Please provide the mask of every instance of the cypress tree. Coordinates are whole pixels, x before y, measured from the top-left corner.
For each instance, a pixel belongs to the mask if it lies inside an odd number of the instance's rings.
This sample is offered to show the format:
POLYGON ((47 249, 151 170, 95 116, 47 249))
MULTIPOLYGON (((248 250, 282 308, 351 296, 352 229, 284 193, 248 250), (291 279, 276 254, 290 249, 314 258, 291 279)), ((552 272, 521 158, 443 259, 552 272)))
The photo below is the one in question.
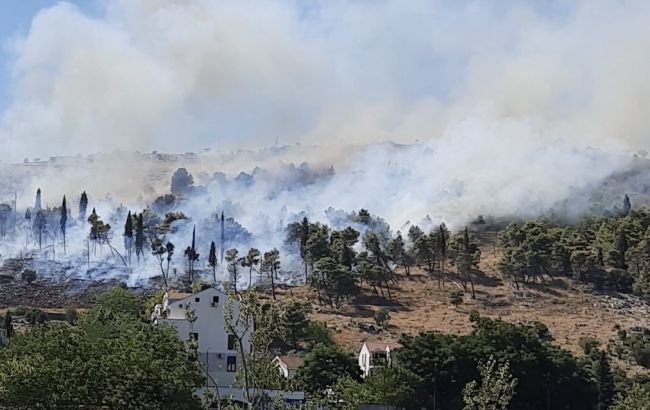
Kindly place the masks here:
POLYGON ((41 190, 42 189, 38 188, 36 194, 35 203, 35 207, 34 207, 37 211, 41 209, 41 190))
POLYGON ((87 195, 85 191, 83 191, 80 198, 79 205, 79 220, 81 221, 85 221, 86 217, 85 216, 87 211, 88 201, 87 195))
POLYGON ((66 252, 66 236, 67 214, 67 209, 66 198, 64 194, 61 209, 60 226, 63 237, 64 251, 64 255, 66 252))
POLYGON ((628 195, 626 194, 624 198, 623 204, 623 208, 622 212, 623 216, 625 216, 629 215, 630 212, 632 207, 630 199, 628 195))
POLYGON ((611 404, 614 394, 614 381, 612 372, 607 353, 604 351, 599 351, 598 353, 592 369, 594 374, 594 378, 598 388, 598 401, 597 410, 607 410, 611 404))
POLYGON ((143 214, 141 213, 137 216, 136 229, 136 235, 135 240, 136 254, 139 261, 140 255, 144 256, 144 239, 145 241, 143 222, 143 214))
POLYGON ((212 267, 213 273, 213 281, 216 282, 216 274, 217 260, 216 249, 216 245, 214 241, 212 241, 210 247, 208 261, 209 266, 212 267))

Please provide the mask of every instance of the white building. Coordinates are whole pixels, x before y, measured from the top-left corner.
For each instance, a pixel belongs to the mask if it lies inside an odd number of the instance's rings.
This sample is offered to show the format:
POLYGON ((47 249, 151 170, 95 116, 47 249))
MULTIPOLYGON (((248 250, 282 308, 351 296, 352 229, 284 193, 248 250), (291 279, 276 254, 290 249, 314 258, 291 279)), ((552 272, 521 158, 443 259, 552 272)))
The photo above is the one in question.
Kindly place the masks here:
POLYGON ((358 361, 360 367, 364 378, 370 374, 374 368, 381 367, 393 367, 396 363, 396 350, 402 347, 402 345, 398 343, 375 342, 365 341, 360 350, 358 361))
MULTIPOLYGON (((209 376, 208 387, 215 386, 226 387, 232 385, 237 371, 241 365, 241 359, 237 352, 237 339, 226 330, 226 323, 224 315, 224 308, 228 300, 228 295, 210 286, 197 294, 172 292, 166 292, 163 298, 163 303, 156 306, 152 315, 152 322, 156 325, 170 325, 175 327, 182 341, 197 340, 199 357, 202 368, 209 376), (190 311, 195 318, 192 324, 187 318, 190 311)), ((250 333, 252 325, 246 334, 243 343, 245 352, 250 352, 250 333)), ((233 300, 232 305, 233 318, 237 318, 239 312, 239 302, 233 300)), ((238 333, 245 330, 241 327, 238 333)))
POLYGON ((299 367, 301 367, 304 362, 304 358, 297 356, 276 356, 272 362, 279 370, 282 376, 288 379, 290 379, 294 377, 299 367))

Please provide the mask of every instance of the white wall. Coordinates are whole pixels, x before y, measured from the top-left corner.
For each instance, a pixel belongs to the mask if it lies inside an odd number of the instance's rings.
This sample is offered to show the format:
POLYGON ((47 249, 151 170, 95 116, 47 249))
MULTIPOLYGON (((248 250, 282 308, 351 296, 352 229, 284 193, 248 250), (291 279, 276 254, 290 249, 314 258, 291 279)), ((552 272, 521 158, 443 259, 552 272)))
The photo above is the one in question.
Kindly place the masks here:
MULTIPOLYGON (((166 316, 155 319, 156 324, 168 324, 174 326, 177 330, 181 339, 185 341, 189 340, 191 333, 198 333, 198 346, 199 358, 204 367, 209 367, 209 373, 216 381, 218 386, 231 386, 237 371, 227 371, 227 363, 228 357, 236 357, 236 370, 241 367, 241 358, 237 355, 236 346, 228 350, 228 333, 225 326, 224 309, 228 298, 226 294, 214 288, 209 288, 187 298, 169 303, 162 303, 166 308, 166 316), (191 325, 186 319, 186 314, 188 308, 194 310, 197 319, 191 325), (219 302, 213 306, 213 297, 219 297, 219 302)), ((239 310, 239 302, 234 301, 232 305, 233 315, 237 317, 239 310)), ((250 334, 244 339, 244 351, 250 351, 250 334)))

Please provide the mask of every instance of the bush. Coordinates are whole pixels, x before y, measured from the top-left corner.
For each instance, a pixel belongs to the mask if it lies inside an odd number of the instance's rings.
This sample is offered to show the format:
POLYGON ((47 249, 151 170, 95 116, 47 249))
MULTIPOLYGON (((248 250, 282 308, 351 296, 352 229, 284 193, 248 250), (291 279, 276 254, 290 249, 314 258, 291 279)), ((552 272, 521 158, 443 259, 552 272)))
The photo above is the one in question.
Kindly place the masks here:
POLYGON ((374 319, 376 324, 381 327, 385 327, 390 319, 390 315, 388 310, 387 309, 383 309, 376 312, 375 311, 374 319))
POLYGON ((65 311, 65 315, 66 321, 70 323, 71 324, 75 324, 78 318, 78 313, 76 308, 72 305, 68 305, 65 311))
POLYGON ((311 321, 308 325, 307 333, 308 333, 307 337, 308 347, 311 349, 316 346, 321 345, 328 346, 333 344, 330 330, 325 323, 316 321, 311 321))
POLYGON ((35 279, 36 281, 37 276, 36 272, 32 270, 24 270, 21 275, 21 279, 29 284, 32 284, 35 279))
POLYGON ((38 309, 31 309, 26 313, 25 317, 28 322, 32 325, 39 323, 43 323, 47 320, 47 315, 42 310, 38 309))
POLYGON ((581 337, 578 342, 580 346, 585 354, 585 355, 589 355, 599 347, 600 343, 598 340, 592 337, 581 337))
POLYGON ((13 312, 14 316, 24 316, 27 314, 28 310, 26 307, 22 306, 15 308, 13 312))
POLYGON ((449 299, 450 299, 450 303, 456 307, 462 303, 463 301, 463 296, 464 294, 461 290, 458 290, 450 292, 449 299))

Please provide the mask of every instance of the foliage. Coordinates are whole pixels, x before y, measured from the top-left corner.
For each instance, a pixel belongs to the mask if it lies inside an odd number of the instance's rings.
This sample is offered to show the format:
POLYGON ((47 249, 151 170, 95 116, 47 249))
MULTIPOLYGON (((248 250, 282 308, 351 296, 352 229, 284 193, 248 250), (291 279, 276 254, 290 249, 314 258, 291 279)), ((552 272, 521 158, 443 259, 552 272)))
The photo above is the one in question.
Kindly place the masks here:
POLYGON ((338 380, 348 377, 354 380, 360 380, 360 370, 354 358, 336 346, 325 346, 319 345, 314 348, 306 357, 303 365, 297 371, 295 378, 306 391, 316 394, 323 394, 326 389, 335 385, 338 380))
POLYGON ((517 383, 517 379, 513 377, 509 370, 509 366, 508 362, 500 364, 495 361, 492 356, 485 363, 479 363, 478 368, 480 375, 480 383, 474 380, 466 384, 463 391, 464 410, 505 410, 510 403, 514 394, 517 383))
POLYGON ((75 324, 76 323, 79 316, 78 312, 75 306, 73 305, 68 305, 65 310, 65 317, 67 322, 71 324, 75 324))
POLYGON ((35 281, 37 277, 37 273, 33 270, 26 269, 28 270, 24 270, 21 274, 21 279, 29 284, 31 284, 35 281))
POLYGON ((105 293, 101 294, 97 297, 95 306, 92 312, 94 314, 100 311, 104 311, 109 312, 114 315, 121 314, 137 318, 145 318, 145 303, 142 297, 129 290, 118 286, 105 293))
POLYGON ((34 328, 25 334, 15 337, 9 347, 0 351, 0 403, 11 408, 64 408, 85 406, 94 407, 161 409, 165 408, 196 409, 199 403, 192 393, 202 382, 196 363, 189 360, 183 344, 178 338, 174 329, 165 326, 153 327, 141 322, 138 316, 129 315, 133 310, 115 302, 117 292, 97 299, 104 303, 93 308, 89 314, 80 316, 80 326, 72 326, 64 322, 54 322, 34 328), (112 313, 108 308, 116 308, 112 313))
POLYGON ((513 408, 545 409, 552 408, 593 409, 596 399, 596 387, 586 370, 582 368, 571 354, 550 344, 547 330, 542 326, 510 324, 502 321, 484 318, 472 315, 470 319, 475 327, 469 335, 447 335, 434 332, 424 333, 417 336, 403 336, 401 342, 404 347, 398 352, 398 362, 424 380, 422 387, 429 395, 428 400, 431 407, 435 401, 437 408, 456 409, 463 407, 460 402, 462 386, 479 377, 477 366, 484 358, 492 356, 499 363, 509 362, 511 374, 518 379, 518 387, 512 403, 513 408))
POLYGON ((609 410, 650 410, 650 389, 649 385, 635 384, 626 392, 618 396, 609 410))
POLYGON ((290 341, 293 348, 298 350, 299 346, 298 341, 305 340, 308 335, 308 330, 309 320, 307 316, 309 309, 306 305, 296 302, 291 302, 285 305, 281 314, 281 320, 282 326, 285 331, 285 338, 290 341))
POLYGON ((334 398, 344 403, 346 408, 356 409, 363 404, 372 404, 390 406, 396 406, 400 408, 417 408, 418 400, 420 393, 415 389, 423 381, 414 374, 400 367, 393 368, 377 368, 362 382, 349 376, 339 380, 332 388, 334 398))
POLYGON ((374 319, 376 324, 381 327, 385 327, 390 319, 390 315, 389 310, 385 309, 381 309, 381 310, 376 311, 374 315, 374 319))

